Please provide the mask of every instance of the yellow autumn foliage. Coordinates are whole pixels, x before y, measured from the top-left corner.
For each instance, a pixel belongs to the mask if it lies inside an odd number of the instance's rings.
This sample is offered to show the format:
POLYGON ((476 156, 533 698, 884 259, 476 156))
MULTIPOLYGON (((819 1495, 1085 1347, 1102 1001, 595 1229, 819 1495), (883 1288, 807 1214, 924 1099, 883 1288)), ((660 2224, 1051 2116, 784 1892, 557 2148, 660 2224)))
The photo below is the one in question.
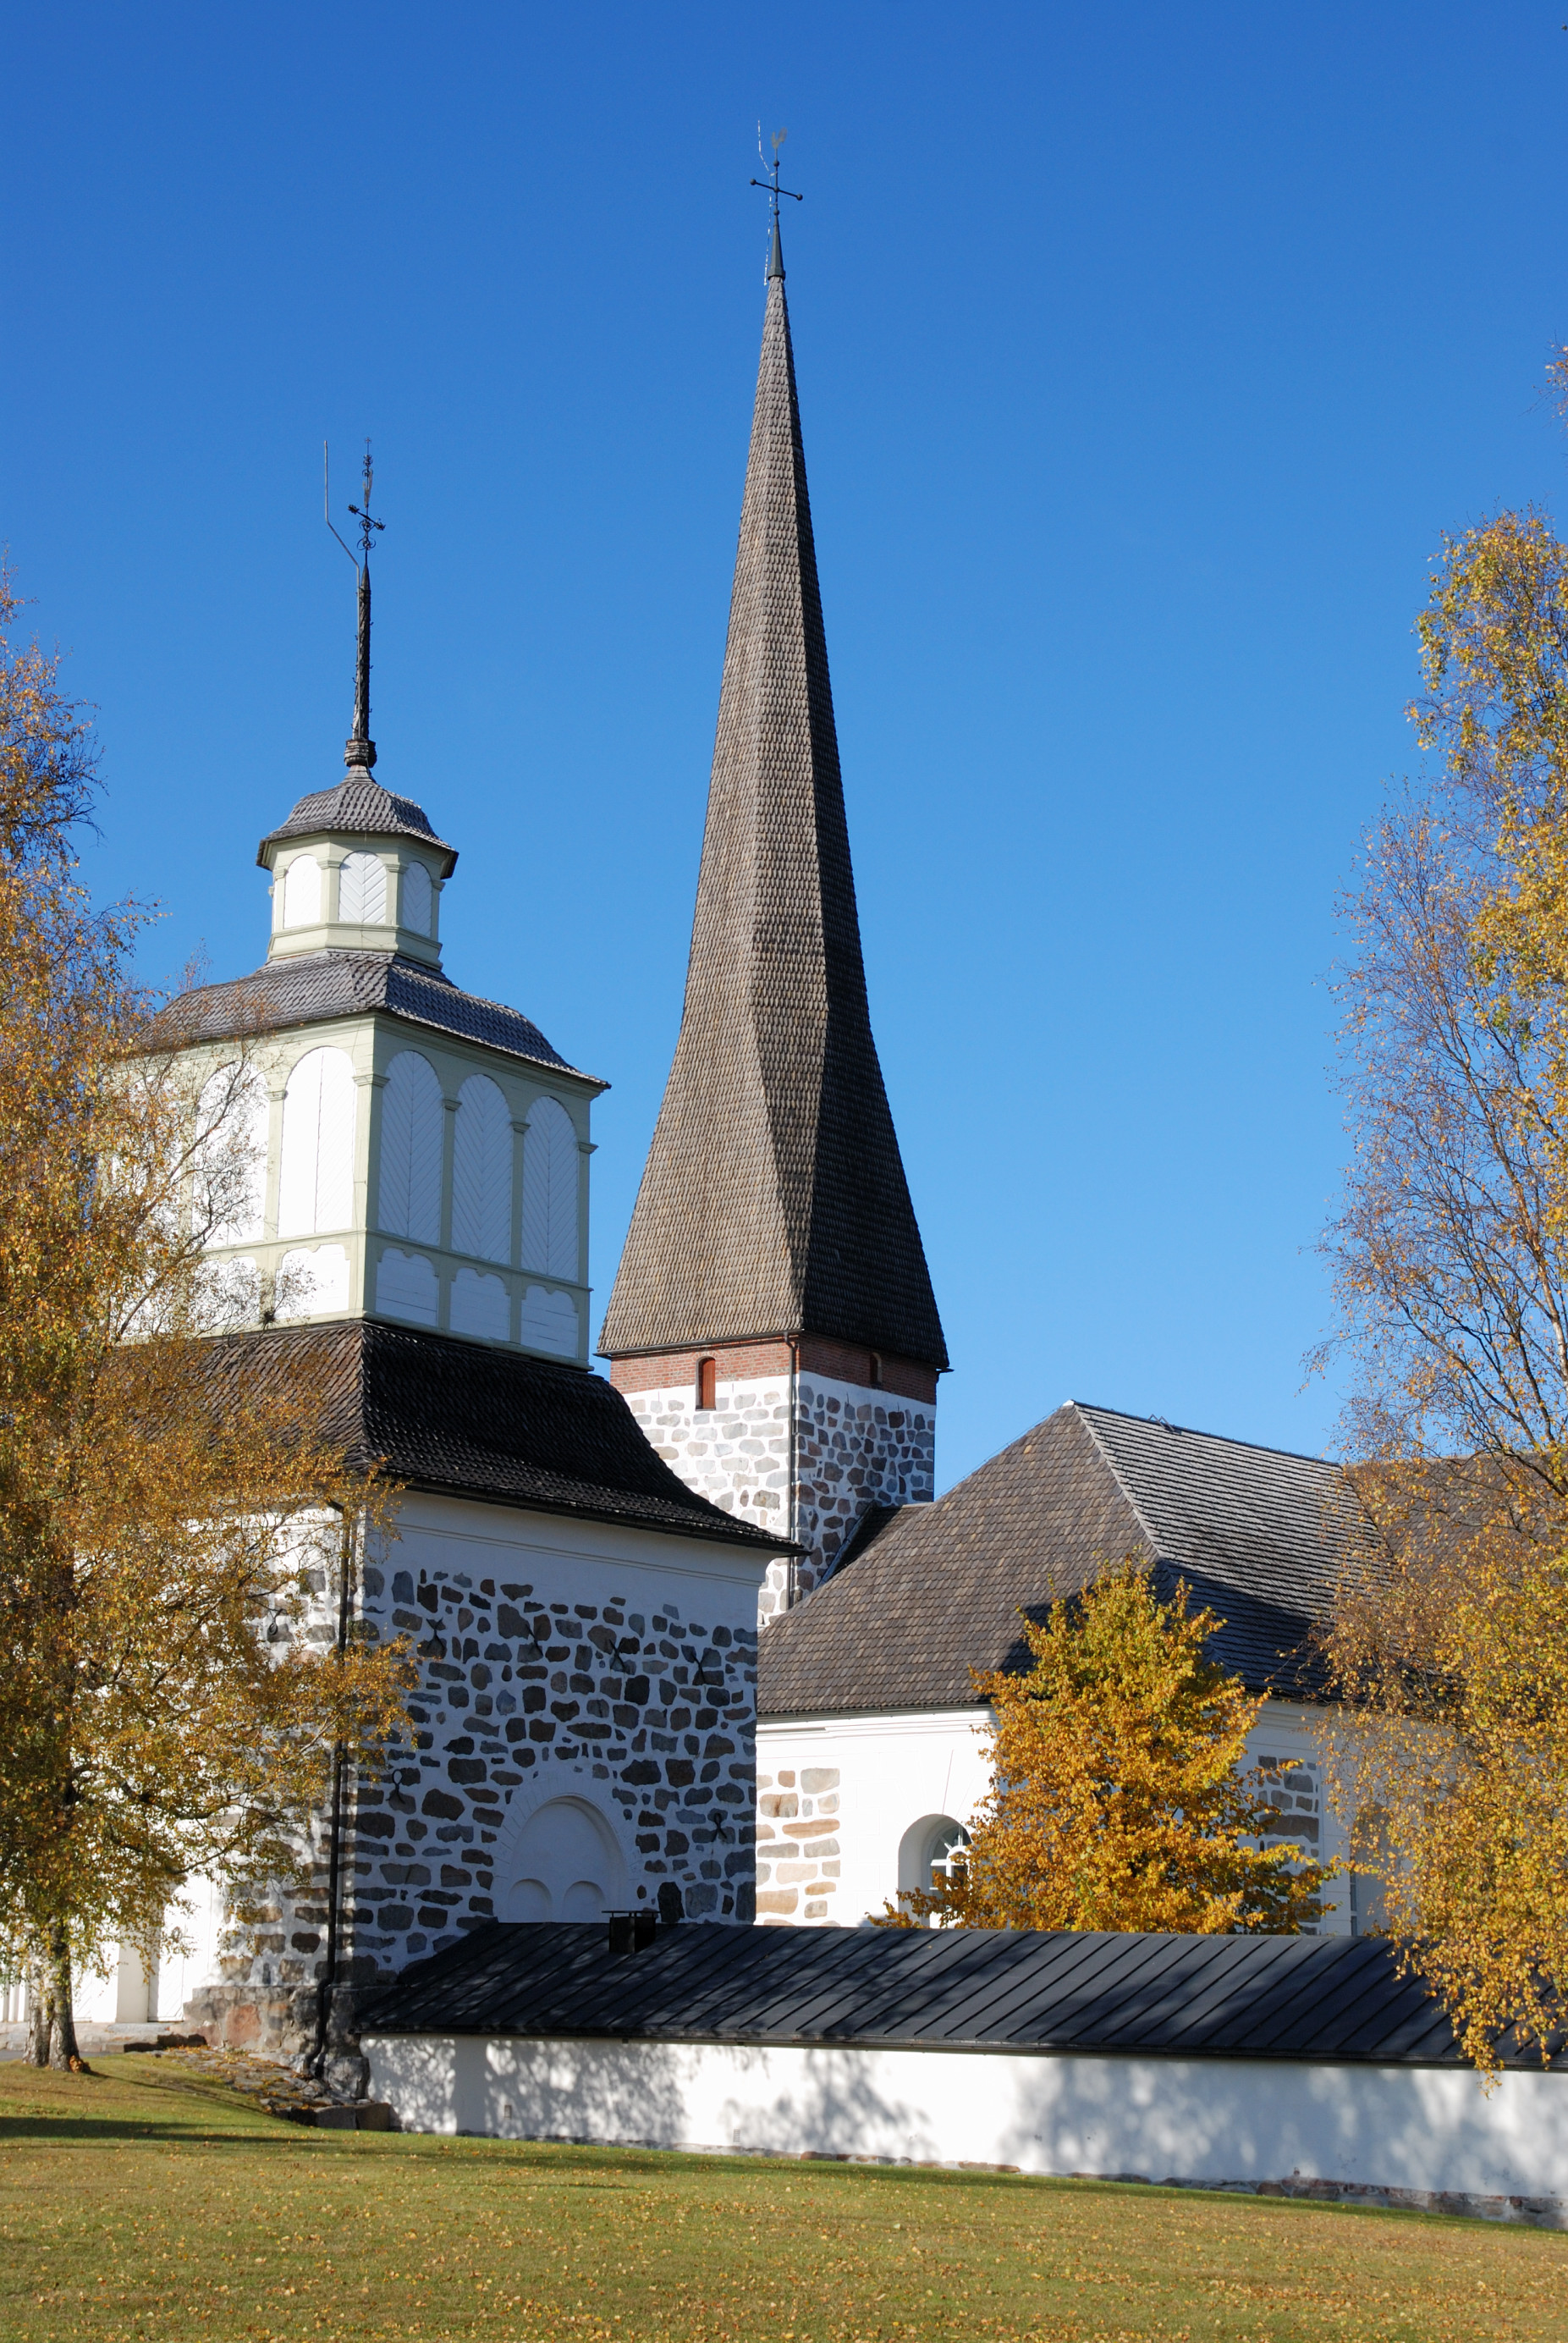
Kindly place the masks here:
POLYGON ((251 1172, 230 1111, 248 1075, 243 1045, 225 1079, 200 1091, 182 1032, 136 982, 131 959, 144 915, 127 906, 95 913, 74 866, 72 836, 94 803, 94 764, 85 718, 61 695, 55 660, 13 639, 18 601, 0 578, 0 1940, 21 1949, 55 2007, 55 2055, 70 2053, 70 1980, 121 1938, 150 1944, 185 1880, 198 1872, 241 1879, 302 1863, 338 1748, 368 1763, 404 1725, 405 1655, 335 1633, 344 1574, 353 1574, 367 1531, 387 1523, 393 1492, 357 1473, 320 1433, 324 1398, 307 1363, 285 1391, 216 1374, 210 1331, 221 1316, 204 1249, 251 1172))
POLYGON ((879 1925, 911 1926, 933 1917, 940 1926, 1211 1933, 1295 1931, 1319 1917, 1325 1871, 1294 1844, 1272 1839, 1280 1823, 1264 1775, 1241 1762, 1262 1701, 1204 1654, 1208 1639, 1223 1622, 1211 1610, 1191 1611, 1184 1584, 1163 1603, 1148 1569, 1131 1559, 1051 1611, 1044 1624, 1022 1622, 1033 1664, 1028 1671, 974 1674, 976 1693, 990 1705, 991 1788, 975 1820, 966 1857, 948 1881, 905 1894, 884 1912, 879 1925))
POLYGON ((1383 1543, 1382 1567, 1345 1585, 1329 1655, 1353 1713, 1332 1741, 1340 1804, 1355 1826, 1355 1865, 1377 1888, 1406 1961, 1439 1986, 1466 2053, 1491 2070, 1509 2036, 1544 2053, 1568 2006, 1568 549, 1542 511, 1496 514, 1444 544, 1419 628, 1426 692, 1412 711, 1430 765, 1394 797, 1371 836, 1349 912, 1352 946, 1340 977, 1347 1106, 1355 1148, 1340 1214, 1327 1238, 1341 1314, 1335 1347, 1354 1372, 1350 1431, 1366 1514, 1383 1543))

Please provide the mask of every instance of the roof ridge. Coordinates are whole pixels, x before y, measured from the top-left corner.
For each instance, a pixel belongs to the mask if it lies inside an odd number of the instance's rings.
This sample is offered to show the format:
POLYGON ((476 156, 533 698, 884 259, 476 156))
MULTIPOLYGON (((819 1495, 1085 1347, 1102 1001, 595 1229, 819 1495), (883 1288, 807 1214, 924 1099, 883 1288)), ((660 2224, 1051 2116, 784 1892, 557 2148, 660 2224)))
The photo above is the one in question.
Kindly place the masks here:
POLYGON ((1153 1560, 1169 1559, 1162 1554, 1161 1535, 1151 1523, 1144 1507, 1128 1485, 1113 1454, 1101 1437, 1086 1406, 1077 1402, 1068 1402, 1069 1405, 1085 1424, 1096 1450, 1150 1542, 1153 1560))
POLYGON ((1347 1469, 1342 1459, 1284 1448, 1271 1443, 1245 1440, 1236 1436, 1208 1432, 1200 1427, 1179 1424, 1161 1416, 1139 1414, 1098 1403, 1071 1399, 1064 1403, 1087 1415, 1102 1415, 1132 1424, 1150 1425, 1179 1435, 1212 1442, 1220 1445, 1322 1465, 1342 1473, 1347 1469))

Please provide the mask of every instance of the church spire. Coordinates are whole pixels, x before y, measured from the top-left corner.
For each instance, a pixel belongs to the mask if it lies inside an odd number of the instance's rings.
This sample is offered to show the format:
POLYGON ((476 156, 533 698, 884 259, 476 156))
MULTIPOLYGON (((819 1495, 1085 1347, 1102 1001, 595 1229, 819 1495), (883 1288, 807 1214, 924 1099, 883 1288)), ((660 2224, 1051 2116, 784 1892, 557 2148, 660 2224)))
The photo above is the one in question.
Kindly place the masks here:
POLYGON ((865 1348, 873 1366, 856 1380, 877 1382, 884 1353, 940 1372, 948 1358, 871 1032, 843 800, 776 209, 765 319, 682 1028, 603 1332, 602 1352, 614 1359, 763 1337, 816 1337, 865 1348))
POLYGON ((352 771, 360 768, 367 774, 377 762, 377 748, 368 732, 371 621, 371 594, 369 558, 374 532, 383 530, 385 523, 370 515, 373 478, 370 441, 367 438, 362 468, 362 505, 348 505, 347 509, 358 521, 359 552, 356 556, 330 520, 329 486, 324 446, 324 491, 327 525, 356 566, 357 576, 357 629, 355 703, 352 732, 345 747, 345 764, 352 771))

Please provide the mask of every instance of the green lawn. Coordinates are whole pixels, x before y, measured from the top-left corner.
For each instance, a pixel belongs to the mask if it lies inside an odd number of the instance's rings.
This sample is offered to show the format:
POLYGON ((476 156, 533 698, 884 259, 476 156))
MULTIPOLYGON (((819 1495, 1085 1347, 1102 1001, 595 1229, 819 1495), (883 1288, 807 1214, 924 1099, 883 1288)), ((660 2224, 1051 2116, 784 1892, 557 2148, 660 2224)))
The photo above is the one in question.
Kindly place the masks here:
POLYGON ((1033 2338, 1043 2343, 1123 2343, 1123 2338, 1568 2338, 1568 2236, 1278 2201, 1082 2183, 308 2130, 269 2117, 177 2060, 122 2056, 79 2078, 0 2066, 0 2338, 34 2343, 172 2338, 496 2338, 528 2343, 852 2343, 852 2338, 1033 2338))

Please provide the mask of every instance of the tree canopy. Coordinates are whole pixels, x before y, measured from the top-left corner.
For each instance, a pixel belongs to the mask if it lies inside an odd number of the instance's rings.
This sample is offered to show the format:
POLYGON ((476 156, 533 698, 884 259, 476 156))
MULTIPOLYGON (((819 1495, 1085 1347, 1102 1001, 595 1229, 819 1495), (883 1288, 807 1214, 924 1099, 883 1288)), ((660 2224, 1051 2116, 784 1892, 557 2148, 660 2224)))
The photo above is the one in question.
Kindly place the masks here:
POLYGON ((57 659, 15 639, 19 602, 0 579, 0 1936, 23 1948, 59 2056, 72 2056, 71 1980, 123 1939, 152 1948, 185 1880, 200 1872, 238 1880, 310 1862, 310 1828, 340 1748, 370 1760, 403 1724, 404 1656, 337 1632, 338 1594, 367 1528, 387 1521, 393 1492, 357 1473, 321 1433, 322 1398, 307 1370, 282 1391, 215 1377, 210 1335, 225 1321, 223 1278, 206 1253, 255 1172, 243 1101, 255 1077, 243 1042, 216 1073, 136 978, 133 954, 146 915, 134 905, 95 910, 75 868, 74 839, 95 805, 96 779, 87 717, 61 692, 57 659))
POLYGON ((1340 1213, 1325 1239, 1340 1304, 1334 1351, 1352 1366, 1349 1441, 1387 1566, 1346 1584, 1330 1659, 1353 1712, 1332 1753, 1342 1802, 1357 1818, 1357 1864, 1381 1884, 1390 1931, 1442 1992, 1469 2055, 1489 2066, 1509 2032, 1544 2049, 1568 2003, 1568 550, 1543 511, 1502 512, 1444 542, 1418 627, 1425 689, 1411 711, 1427 763, 1384 807, 1345 908, 1351 947, 1339 975, 1344 1090, 1354 1151, 1340 1213))
POLYGON ((1222 1623, 1211 1610, 1191 1611, 1185 1584, 1162 1602, 1148 1568, 1131 1558, 1053 1610, 1043 1624, 1022 1622, 1033 1665, 1024 1673, 975 1673, 975 1688, 991 1707, 992 1786, 975 1821, 966 1855, 944 1882, 902 1895, 882 1924, 1131 1930, 1211 1933, 1294 1931, 1319 1917, 1324 1869, 1279 1834, 1280 1817, 1263 1775, 1242 1767, 1246 1743, 1263 1702, 1204 1654, 1207 1640, 1222 1623))

